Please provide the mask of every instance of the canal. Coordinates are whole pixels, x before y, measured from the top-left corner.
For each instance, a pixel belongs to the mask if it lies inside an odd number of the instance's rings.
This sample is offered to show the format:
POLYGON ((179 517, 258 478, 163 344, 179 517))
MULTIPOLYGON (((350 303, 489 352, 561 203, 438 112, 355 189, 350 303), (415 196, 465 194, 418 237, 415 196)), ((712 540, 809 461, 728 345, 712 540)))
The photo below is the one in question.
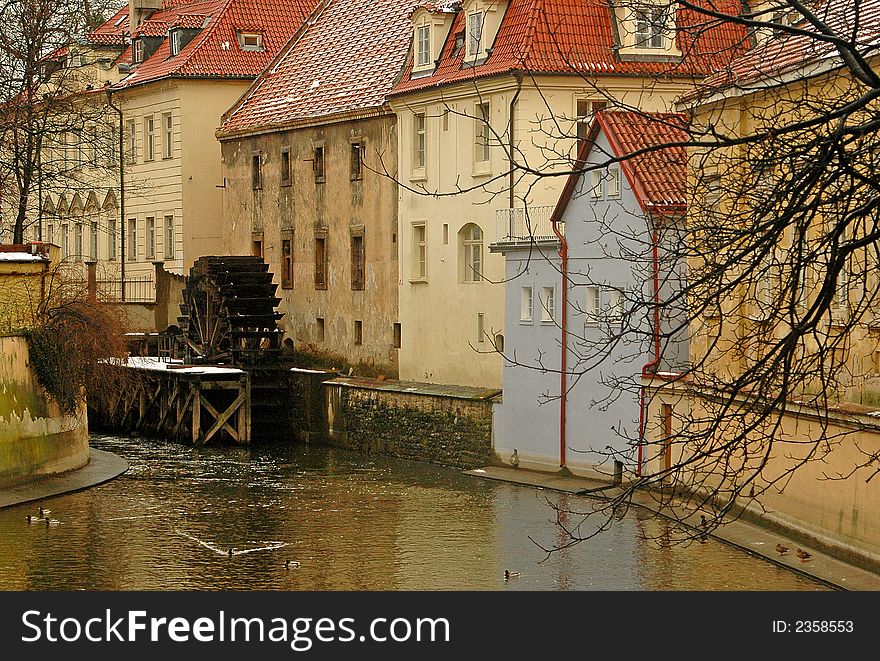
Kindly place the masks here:
POLYGON ((363 455, 317 446, 195 448, 161 441, 94 435, 92 446, 122 455, 131 462, 131 470, 121 478, 92 489, 0 511, 0 589, 11 590, 703 590, 822 590, 825 586, 717 541, 661 549, 654 540, 666 524, 634 510, 600 536, 547 557, 528 537, 550 546, 559 536, 547 498, 577 508, 586 502, 576 497, 465 476, 455 469, 363 455), (51 510, 52 526, 28 524, 25 518, 41 506, 51 510), (521 574, 504 582, 505 568, 521 574))

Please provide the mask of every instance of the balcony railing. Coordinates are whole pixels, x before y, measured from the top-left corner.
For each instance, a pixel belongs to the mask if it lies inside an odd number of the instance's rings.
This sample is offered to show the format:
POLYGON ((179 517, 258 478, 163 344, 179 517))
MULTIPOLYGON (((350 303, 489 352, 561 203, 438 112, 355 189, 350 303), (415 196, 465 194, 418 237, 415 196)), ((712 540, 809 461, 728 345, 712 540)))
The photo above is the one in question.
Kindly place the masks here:
POLYGON ((155 303, 155 290, 152 274, 141 276, 125 277, 124 297, 121 279, 108 279, 96 281, 97 296, 100 301, 109 302, 155 303))
MULTIPOLYGON (((531 206, 526 209, 521 208, 509 209, 500 209, 496 211, 497 235, 497 243, 514 243, 538 241, 558 240, 550 220, 555 206, 531 206)), ((564 236, 564 223, 559 223, 559 230, 564 236)))

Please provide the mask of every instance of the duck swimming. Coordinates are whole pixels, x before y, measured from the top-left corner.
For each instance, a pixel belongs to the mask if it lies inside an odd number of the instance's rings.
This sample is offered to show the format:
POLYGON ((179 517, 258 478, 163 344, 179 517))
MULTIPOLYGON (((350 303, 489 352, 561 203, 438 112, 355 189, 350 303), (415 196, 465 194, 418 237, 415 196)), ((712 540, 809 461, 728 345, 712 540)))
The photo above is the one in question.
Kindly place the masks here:
POLYGON ((504 580, 508 580, 511 578, 515 578, 520 576, 522 574, 519 572, 509 570, 505 570, 504 573, 504 580))
POLYGON ((285 569, 295 568, 299 568, 301 562, 297 561, 293 561, 289 559, 287 559, 284 564, 285 569))

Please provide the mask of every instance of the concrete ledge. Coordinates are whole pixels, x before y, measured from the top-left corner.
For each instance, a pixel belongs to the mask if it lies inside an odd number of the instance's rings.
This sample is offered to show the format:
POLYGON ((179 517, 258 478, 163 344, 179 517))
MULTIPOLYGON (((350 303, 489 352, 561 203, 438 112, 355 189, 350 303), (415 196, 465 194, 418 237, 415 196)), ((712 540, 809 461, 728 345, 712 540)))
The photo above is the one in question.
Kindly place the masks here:
POLYGON ((65 473, 37 479, 31 482, 0 490, 0 508, 2 508, 82 490, 98 485, 116 478, 126 472, 131 467, 125 459, 112 453, 91 448, 89 452, 90 462, 82 468, 65 473))
MULTIPOLYGON (((711 536, 753 555, 760 556, 773 563, 812 578, 837 589, 875 591, 880 590, 880 575, 849 563, 825 553, 822 549, 792 539, 782 530, 760 525, 738 518, 716 529, 711 536), (775 552, 777 542, 794 549, 798 545, 813 554, 807 563, 800 561, 792 551, 783 556, 775 552)), ((465 474, 527 486, 577 494, 584 492, 603 490, 607 496, 613 496, 619 489, 608 484, 575 476, 552 473, 543 473, 517 468, 488 466, 480 469, 463 471, 465 474)), ((658 513, 657 494, 640 490, 633 497, 633 504, 658 513)), ((699 516, 693 515, 692 520, 682 519, 696 528, 699 516)), ((600 493, 582 494, 602 497, 600 493)))

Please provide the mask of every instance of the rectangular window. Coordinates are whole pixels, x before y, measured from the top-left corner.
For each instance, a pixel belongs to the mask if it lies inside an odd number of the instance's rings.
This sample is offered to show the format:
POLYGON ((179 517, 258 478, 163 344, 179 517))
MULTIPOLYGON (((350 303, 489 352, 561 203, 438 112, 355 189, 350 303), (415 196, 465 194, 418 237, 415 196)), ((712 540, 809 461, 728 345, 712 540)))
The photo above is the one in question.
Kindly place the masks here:
POLYGON ((126 156, 129 164, 137 162, 137 146, 136 125, 134 120, 128 120, 126 123, 127 152, 126 156))
POLYGON ((136 64, 143 62, 144 56, 144 44, 142 39, 135 39, 133 43, 133 62, 136 64))
POLYGON ((608 303, 607 301, 609 319, 613 321, 619 321, 623 319, 624 313, 624 293, 622 290, 615 288, 610 288, 607 293, 608 295, 608 303))
POLYGON ((257 237, 252 237, 252 256, 263 258, 264 255, 262 233, 257 233, 257 237))
POLYGON ((477 343, 484 343, 486 338, 485 325, 485 317, 483 312, 477 314, 477 343))
POLYGON ((54 224, 50 223, 47 227, 47 242, 50 244, 54 244, 55 235, 54 228, 54 224))
POLYGON ((585 307, 586 323, 594 323, 598 322, 599 318, 601 303, 601 297, 600 288, 597 286, 589 286, 585 288, 586 290, 586 303, 585 307))
POLYGON ((76 164, 78 167, 83 165, 86 160, 86 146, 82 130, 78 130, 74 132, 75 148, 75 154, 76 164))
POLYGON ((173 119, 172 114, 168 113, 163 115, 163 155, 165 159, 169 159, 173 157, 173 119))
POLYGON ((363 325, 361 320, 355 320, 354 325, 354 344, 358 346, 362 345, 363 341, 363 325))
POLYGON ((362 178, 362 146, 360 142, 353 142, 351 146, 350 173, 350 180, 358 180, 362 178))
POLYGON ((77 261, 81 260, 84 254, 83 249, 83 227, 82 223, 75 223, 75 251, 76 249, 75 256, 77 261))
POLYGON ((710 175, 705 178, 705 205, 707 211, 720 211, 721 189, 721 178, 717 175, 710 175))
POLYGON ((325 180, 325 149, 323 145, 319 145, 314 148, 314 159, 313 164, 315 180, 316 183, 323 183, 325 180))
POLYGON ((262 33, 258 33, 238 32, 238 38, 239 44, 243 51, 264 51, 262 33))
POLYGON ((62 224, 61 229, 62 237, 61 235, 62 245, 61 244, 62 251, 62 255, 66 258, 70 257, 69 240, 69 233, 67 224, 62 224))
POLYGON ((178 55, 182 49, 181 50, 182 40, 182 33, 180 29, 177 29, 171 32, 171 55, 174 56, 178 55))
POLYGON ((417 28, 417 67, 426 66, 431 63, 430 40, 430 25, 422 25, 417 28))
POLYGON ((425 113, 415 113, 413 122, 414 128, 414 142, 413 146, 414 152, 414 165, 415 169, 424 169, 426 162, 426 118, 425 113))
POLYGON ((146 237, 147 241, 146 248, 146 257, 150 260, 155 259, 156 236, 155 235, 155 217, 146 217, 146 237))
POLYGON ((401 323, 393 323, 393 348, 397 349, 401 348, 401 341, 402 337, 401 332, 401 323))
POLYGON ((353 236, 351 239, 351 286, 352 290, 363 290, 365 287, 365 259, 364 236, 353 236))
POLYGON ((327 254, 326 239, 322 237, 315 239, 315 289, 327 289, 327 254))
POLYGON ((291 186, 291 169, 290 152, 289 148, 283 148, 281 151, 280 171, 281 177, 281 186, 291 186))
POLYGON ((325 322, 324 318, 317 317, 316 320, 316 340, 319 342, 323 342, 325 339, 325 322))
POLYGON ((555 309, 555 287, 543 287, 541 297, 541 322, 550 322, 554 321, 556 316, 555 309))
POLYGON ((665 33, 665 9, 660 7, 645 7, 635 10, 635 46, 642 48, 663 48, 665 44, 664 31, 665 33))
POLYGON ((108 258, 111 260, 115 260, 117 256, 117 225, 116 220, 108 220, 108 258))
POLYGON ((525 322, 531 322, 533 319, 533 291, 532 287, 521 287, 521 312, 520 321, 525 322))
POLYGON ((293 280, 292 241, 289 237, 281 240, 281 283, 282 289, 293 289, 293 280))
POLYGON ((468 20, 468 56, 475 56, 479 54, 481 50, 481 40, 484 18, 483 12, 478 12, 469 13, 468 20))
POLYGON ((590 173, 590 196, 594 199, 601 199, 602 195, 602 172, 599 170, 592 170, 590 173))
POLYGON ((262 160, 261 155, 258 153, 252 155, 252 190, 258 190, 262 189, 262 160))
POLYGON ((413 255, 412 276, 414 280, 427 280, 427 257, 426 226, 423 222, 419 224, 413 224, 413 238, 412 245, 413 255))
POLYGON ((578 99, 576 111, 577 113, 577 137, 580 142, 588 137, 590 127, 595 113, 607 107, 607 102, 603 101, 595 101, 583 99, 578 99))
POLYGON ((99 146, 98 127, 95 125, 91 125, 87 131, 88 138, 89 164, 95 167, 98 165, 99 152, 100 152, 99 146))
POLYGON ((490 103, 482 103, 477 106, 477 113, 475 131, 476 138, 475 143, 475 161, 483 163, 490 161, 490 127, 489 123, 490 117, 490 103))
POLYGON ((89 256, 91 260, 97 260, 98 254, 98 225, 96 221, 91 223, 90 247, 89 256))
POLYGON ((153 117, 149 116, 144 119, 144 129, 145 151, 144 157, 146 161, 153 161, 155 158, 155 121, 153 117))
POLYGON ((620 168, 617 164, 609 166, 607 173, 606 196, 611 199, 615 199, 620 197, 620 168))
POLYGON ((173 259, 175 255, 175 240, 174 217, 170 215, 166 215, 164 220, 165 228, 165 259, 173 259))
POLYGON ((129 261, 137 261, 137 223, 136 219, 132 218, 128 222, 129 224, 128 235, 128 243, 129 261))

